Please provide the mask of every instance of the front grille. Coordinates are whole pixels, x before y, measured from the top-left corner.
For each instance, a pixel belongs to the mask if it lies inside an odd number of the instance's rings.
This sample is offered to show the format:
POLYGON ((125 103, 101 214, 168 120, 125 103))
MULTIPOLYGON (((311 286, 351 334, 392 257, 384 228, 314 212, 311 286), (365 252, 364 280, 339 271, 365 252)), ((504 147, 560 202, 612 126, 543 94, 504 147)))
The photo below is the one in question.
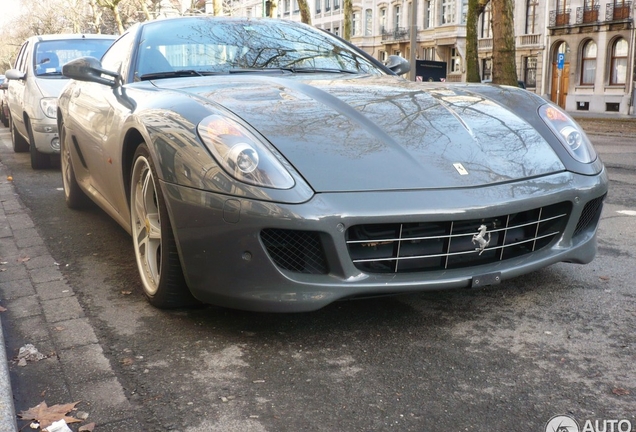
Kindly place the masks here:
POLYGON ((591 225, 596 223, 599 219, 602 211, 603 203, 605 196, 604 195, 588 202, 585 206, 580 217, 574 232, 573 237, 584 231, 591 225))
POLYGON ((347 230, 346 239, 350 256, 356 268, 371 273, 398 273, 460 268, 486 264, 518 257, 542 249, 561 236, 566 225, 571 211, 571 203, 565 202, 541 208, 485 219, 438 222, 374 224, 352 226, 347 230), (483 250, 479 248, 480 240, 489 241, 483 250))
POLYGON ((279 268, 290 271, 309 274, 324 274, 328 273, 328 268, 321 240, 317 232, 291 230, 277 229, 265 229, 261 231, 261 238, 269 255, 279 268))

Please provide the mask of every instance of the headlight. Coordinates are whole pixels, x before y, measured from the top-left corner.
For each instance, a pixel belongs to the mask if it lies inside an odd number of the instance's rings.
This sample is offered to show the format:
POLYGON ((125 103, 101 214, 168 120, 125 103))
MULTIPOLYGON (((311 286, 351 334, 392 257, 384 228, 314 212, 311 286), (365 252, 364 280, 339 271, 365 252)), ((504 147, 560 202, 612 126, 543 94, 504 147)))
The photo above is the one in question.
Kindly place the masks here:
POLYGON ((236 179, 249 184, 278 189, 288 189, 294 186, 294 179, 281 163, 282 157, 276 150, 266 143, 264 139, 260 138, 235 121, 218 115, 212 115, 202 120, 197 127, 200 136, 202 140, 225 171, 236 179))
POLYGON ((42 98, 40 102, 42 111, 43 111, 46 116, 52 118, 56 118, 57 108, 57 98, 42 98))
POLYGON ((595 151, 587 136, 568 114, 556 106, 549 104, 544 104, 539 109, 539 114, 542 119, 555 134, 575 160, 584 163, 590 163, 596 160, 597 156, 595 151))

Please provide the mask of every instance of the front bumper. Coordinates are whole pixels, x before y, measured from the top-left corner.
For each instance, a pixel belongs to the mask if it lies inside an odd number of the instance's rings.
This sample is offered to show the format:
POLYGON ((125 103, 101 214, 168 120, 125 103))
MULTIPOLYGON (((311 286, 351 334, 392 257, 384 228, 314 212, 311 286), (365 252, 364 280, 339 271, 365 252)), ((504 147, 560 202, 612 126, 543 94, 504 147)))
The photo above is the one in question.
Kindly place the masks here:
POLYGON ((558 262, 588 263, 594 258, 596 251, 596 232, 601 208, 581 229, 580 221, 587 203, 601 199, 607 192, 607 175, 605 171, 596 176, 584 176, 566 172, 525 181, 473 189, 399 191, 317 194, 308 202, 300 204, 284 204, 244 199, 163 183, 166 198, 186 280, 193 295, 202 301, 228 307, 255 311, 286 312, 312 311, 342 298, 477 286, 476 281, 498 282, 530 272, 558 262), (564 202, 571 208, 567 221, 558 236, 542 249, 520 256, 480 265, 459 268, 399 273, 374 273, 362 271, 353 263, 345 239, 345 232, 350 227, 358 224, 481 220, 497 215, 514 214, 526 210, 564 202), (263 242, 261 233, 264 228, 316 232, 324 252, 327 271, 319 274, 309 274, 284 268, 273 259, 263 242))
POLYGON ((31 122, 31 126, 36 149, 41 153, 52 154, 59 154, 60 150, 59 137, 57 124, 55 119, 50 119, 46 118, 45 120, 31 122))

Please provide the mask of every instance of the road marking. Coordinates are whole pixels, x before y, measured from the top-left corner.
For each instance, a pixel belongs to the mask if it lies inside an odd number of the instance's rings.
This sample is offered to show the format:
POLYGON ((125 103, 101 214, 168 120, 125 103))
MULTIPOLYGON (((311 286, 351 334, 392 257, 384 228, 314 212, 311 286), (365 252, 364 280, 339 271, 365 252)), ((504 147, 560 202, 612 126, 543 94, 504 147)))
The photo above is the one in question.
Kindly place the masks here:
POLYGON ((617 211, 617 213, 626 215, 631 216, 636 216, 636 211, 632 210, 619 210, 621 211, 617 211))

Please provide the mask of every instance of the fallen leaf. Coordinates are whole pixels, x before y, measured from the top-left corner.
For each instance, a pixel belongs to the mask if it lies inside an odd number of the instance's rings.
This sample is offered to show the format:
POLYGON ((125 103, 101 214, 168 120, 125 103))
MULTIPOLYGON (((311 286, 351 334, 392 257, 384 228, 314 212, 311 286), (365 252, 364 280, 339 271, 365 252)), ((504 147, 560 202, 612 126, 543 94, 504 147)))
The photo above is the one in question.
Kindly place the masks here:
POLYGON ((30 257, 21 257, 17 259, 17 262, 26 262, 30 260, 30 257))
POLYGON ((630 394, 629 390, 622 388, 614 388, 612 391, 612 393, 618 396, 623 396, 628 395, 630 394))
POLYGON ((121 294, 124 295, 128 295, 132 294, 132 291, 121 291, 121 294))
POLYGON ((121 364, 124 366, 129 366, 133 364, 134 362, 135 361, 131 358, 125 358, 121 360, 121 364))
POLYGON ((0 312, 4 312, 8 310, 7 309, 1 306, 0 307, 0 312))
POLYGON ((92 432, 94 429, 96 425, 94 422, 81 426, 78 430, 78 432, 92 432))
POLYGON ((79 422, 81 421, 73 417, 66 416, 67 413, 74 409, 78 402, 60 405, 55 405, 48 407, 45 400, 36 406, 20 413, 17 415, 24 420, 34 420, 40 422, 40 428, 45 429, 54 422, 62 419, 67 423, 72 423, 79 422))
POLYGON ((7 176, 7 180, 10 182, 13 181, 13 177, 11 176, 7 176))
POLYGON ((599 279, 605 281, 611 280, 610 279, 610 277, 608 276, 600 276, 599 279))

